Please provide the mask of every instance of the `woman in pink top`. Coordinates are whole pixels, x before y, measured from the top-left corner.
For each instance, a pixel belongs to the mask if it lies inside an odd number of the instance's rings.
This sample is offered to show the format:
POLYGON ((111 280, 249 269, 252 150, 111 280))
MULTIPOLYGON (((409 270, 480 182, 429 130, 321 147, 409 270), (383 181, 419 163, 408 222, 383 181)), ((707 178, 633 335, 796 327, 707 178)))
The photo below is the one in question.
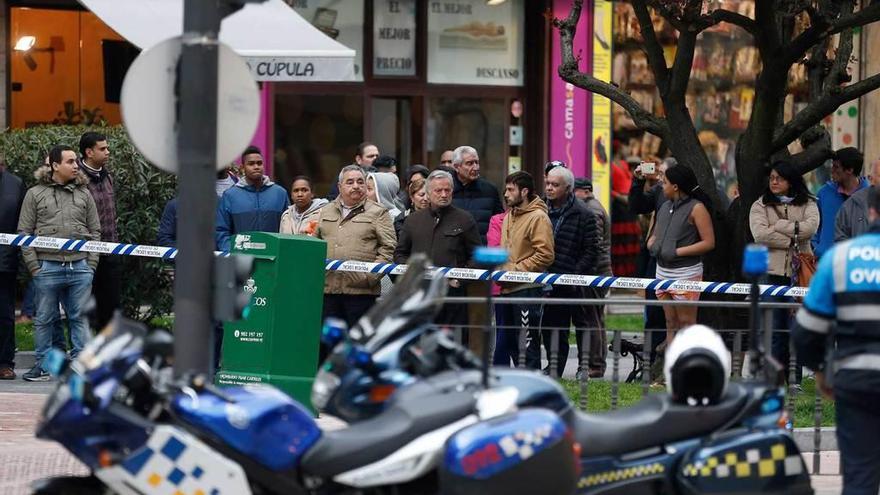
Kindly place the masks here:
MULTIPOLYGON (((493 339, 489 341, 495 343, 490 353, 493 357, 493 364, 507 367, 511 366, 512 353, 517 351, 517 349, 509 349, 504 340, 498 338, 502 335, 497 332, 493 339)), ((502 233, 502 224, 507 212, 505 212, 491 216, 487 233, 487 245, 490 247, 496 247, 500 246, 502 233)), ((503 328, 506 324, 502 319, 503 311, 498 311, 496 304, 495 317, 495 328, 503 328)), ((500 296, 500 286, 497 284, 493 284, 492 289, 493 296, 500 296)))

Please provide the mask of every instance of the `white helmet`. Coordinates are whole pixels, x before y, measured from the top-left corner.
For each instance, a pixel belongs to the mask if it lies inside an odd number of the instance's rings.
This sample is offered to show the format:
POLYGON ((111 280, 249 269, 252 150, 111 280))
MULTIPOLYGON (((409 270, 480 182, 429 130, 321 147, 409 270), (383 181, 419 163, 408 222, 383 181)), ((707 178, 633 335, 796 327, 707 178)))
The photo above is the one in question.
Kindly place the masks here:
POLYGON ((674 401, 690 405, 707 405, 719 402, 723 396, 726 389, 731 371, 731 355, 720 336, 712 329, 704 325, 693 325, 678 332, 665 354, 664 372, 668 390, 674 401))

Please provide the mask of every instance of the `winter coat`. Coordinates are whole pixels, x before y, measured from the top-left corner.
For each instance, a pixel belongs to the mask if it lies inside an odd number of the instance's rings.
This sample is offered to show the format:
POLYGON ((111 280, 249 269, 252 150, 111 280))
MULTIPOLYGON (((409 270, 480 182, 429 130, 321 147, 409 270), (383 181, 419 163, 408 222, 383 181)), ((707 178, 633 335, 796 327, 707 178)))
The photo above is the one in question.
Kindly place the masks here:
POLYGON ((476 224, 470 213, 451 205, 438 210, 427 208, 411 213, 404 222, 394 254, 394 263, 406 263, 412 253, 426 253, 434 266, 467 267, 471 260, 474 249, 482 244, 476 224))
MULTIPOLYGON (((10 234, 16 234, 21 208, 26 192, 26 187, 20 178, 8 171, 0 171, 0 232, 10 234)), ((18 247, 0 245, 0 272, 9 273, 14 273, 18 271, 18 247)))
POLYGON ((317 220, 320 209, 329 203, 326 199, 320 198, 314 198, 305 212, 301 213, 297 212, 295 205, 291 205, 281 216, 279 233, 286 234, 312 234, 309 231, 309 222, 313 221, 317 222, 317 220))
MULTIPOLYGON (((487 233, 487 246, 492 247, 497 247, 501 245, 502 227, 504 219, 507 215, 507 211, 491 216, 489 227, 487 233)), ((500 294, 500 286, 493 282, 492 289, 492 294, 496 296, 500 294)))
MULTIPOLYGON (((598 258, 596 264, 596 274, 608 276, 612 276, 611 249, 611 220, 607 212, 597 198, 592 197, 583 202, 594 215, 596 219, 597 229, 599 233, 598 258)), ((631 201, 633 196, 630 196, 631 201)))
POLYGON ((264 176, 262 185, 258 189, 251 185, 243 178, 233 187, 227 190, 220 199, 217 210, 215 238, 217 250, 230 251, 230 237, 236 234, 253 231, 264 232, 279 232, 280 218, 289 205, 289 198, 285 189, 273 183, 268 177, 264 176))
POLYGON ((596 274, 597 263, 600 238, 595 215, 583 203, 570 194, 566 203, 560 208, 553 208, 552 203, 548 214, 553 228, 554 246, 554 260, 548 271, 552 273, 579 274, 596 274))
MULTIPOLYGON (((63 185, 54 182, 51 178, 52 169, 41 165, 34 174, 38 184, 28 190, 23 202, 18 225, 18 233, 22 234, 81 240, 99 240, 101 232, 97 209, 95 202, 87 187, 88 179, 82 172, 78 173, 75 180, 63 185)), ((57 261, 65 263, 87 259, 89 266, 95 270, 100 256, 96 253, 92 253, 28 247, 22 247, 22 255, 29 271, 33 276, 40 269, 39 261, 57 261)))
POLYGON ((174 198, 166 203, 160 220, 157 238, 157 245, 165 247, 176 247, 177 213, 177 198, 174 198))
POLYGON ((836 216, 834 232, 834 241, 838 242, 859 236, 869 230, 868 211, 868 197, 869 191, 875 186, 871 186, 860 190, 855 193, 848 199, 844 202, 836 216))
MULTIPOLYGON (((547 214, 547 206, 540 198, 536 197, 531 202, 512 208, 504 219, 502 226, 502 235, 501 246, 508 250, 508 261, 499 269, 509 271, 536 272, 546 272, 555 260, 554 249, 553 227, 547 214)), ((540 287, 540 284, 503 283, 502 288, 502 294, 531 287, 540 287)))
POLYGON ((755 242, 766 245, 769 252, 769 274, 788 277, 792 275, 790 250, 795 229, 795 222, 799 223, 798 246, 801 253, 812 254, 812 249, 810 240, 817 230, 819 223, 819 212, 816 202, 811 199, 804 205, 766 204, 763 196, 753 203, 750 211, 749 223, 755 242))
MULTIPOLYGON (((819 229, 812 239, 812 246, 818 258, 834 244, 834 240, 835 220, 839 211, 846 200, 850 197, 840 192, 840 188, 838 184, 832 181, 828 181, 817 193, 817 204, 820 214, 820 220, 819 229)), ((859 191, 870 186, 866 179, 862 177, 854 194, 859 191)))
POLYGON ((453 205, 470 213, 476 222, 483 244, 485 244, 490 218, 494 215, 504 211, 498 190, 493 184, 480 177, 466 185, 462 184, 457 175, 453 174, 453 205))
MULTIPOLYGON (((317 230, 315 236, 327 242, 327 257, 331 259, 390 263, 396 246, 396 239, 390 217, 386 209, 371 200, 366 200, 354 207, 347 217, 343 219, 341 199, 337 198, 319 210, 317 230)), ((327 272, 324 294, 380 295, 380 276, 372 274, 345 272, 327 272)))
POLYGON ((97 207, 101 226, 101 240, 107 242, 118 242, 116 198, 115 198, 113 178, 105 167, 99 170, 91 169, 80 160, 80 169, 86 176, 89 179, 88 188, 94 199, 97 207))

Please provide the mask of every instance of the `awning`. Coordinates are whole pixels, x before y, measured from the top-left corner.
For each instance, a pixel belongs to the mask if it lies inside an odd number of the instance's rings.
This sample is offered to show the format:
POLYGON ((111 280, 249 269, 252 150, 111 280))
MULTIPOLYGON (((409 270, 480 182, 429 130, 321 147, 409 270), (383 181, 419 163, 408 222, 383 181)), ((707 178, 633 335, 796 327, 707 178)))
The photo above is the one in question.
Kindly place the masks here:
MULTIPOLYGON (((263 3, 248 5, 222 21, 219 38, 245 59, 255 79, 259 81, 343 81, 354 80, 354 51, 335 41, 313 26, 281 0, 268 0, 263 3)), ((164 40, 181 35, 183 30, 183 0, 80 0, 80 2, 120 35, 144 51, 164 40)))

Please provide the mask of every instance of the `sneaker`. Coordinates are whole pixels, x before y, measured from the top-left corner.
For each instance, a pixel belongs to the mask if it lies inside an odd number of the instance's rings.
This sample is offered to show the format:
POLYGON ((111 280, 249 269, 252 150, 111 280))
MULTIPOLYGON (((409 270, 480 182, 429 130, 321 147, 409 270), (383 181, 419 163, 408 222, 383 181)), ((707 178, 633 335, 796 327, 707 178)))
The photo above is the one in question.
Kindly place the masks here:
POLYGON ((37 364, 22 376, 23 380, 28 381, 36 382, 37 381, 49 381, 51 378, 50 374, 41 368, 40 364, 37 364))
POLYGON ((7 366, 0 368, 0 380, 12 380, 16 378, 16 374, 12 368, 7 366))

